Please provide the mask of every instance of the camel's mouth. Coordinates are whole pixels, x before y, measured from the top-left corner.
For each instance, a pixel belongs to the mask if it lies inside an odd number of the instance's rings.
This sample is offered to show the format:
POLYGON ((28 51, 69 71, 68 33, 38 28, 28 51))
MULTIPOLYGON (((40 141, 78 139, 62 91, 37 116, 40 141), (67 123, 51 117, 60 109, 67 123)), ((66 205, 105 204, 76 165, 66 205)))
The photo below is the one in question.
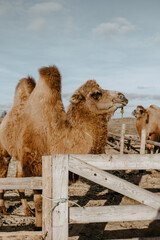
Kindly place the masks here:
POLYGON ((124 96, 123 99, 118 98, 120 99, 113 99, 111 104, 106 106, 107 107, 102 106, 104 107, 100 109, 106 111, 110 112, 115 111, 119 108, 121 108, 127 105, 128 101, 124 96))
POLYGON ((128 101, 129 100, 123 102, 121 101, 113 101, 114 104, 109 105, 111 106, 106 106, 105 108, 101 108, 101 110, 107 111, 110 112, 115 111, 119 108, 121 108, 127 105, 128 101))
POLYGON ((128 100, 126 98, 125 100, 121 101, 123 100, 117 100, 113 101, 114 105, 118 108, 120 108, 126 106, 128 104, 128 100))
POLYGON ((114 105, 118 108, 120 108, 126 106, 128 104, 128 100, 123 94, 119 93, 118 96, 118 98, 114 99, 113 100, 114 105))
POLYGON ((124 101, 120 103, 124 106, 126 106, 128 103, 128 99, 127 99, 124 101))

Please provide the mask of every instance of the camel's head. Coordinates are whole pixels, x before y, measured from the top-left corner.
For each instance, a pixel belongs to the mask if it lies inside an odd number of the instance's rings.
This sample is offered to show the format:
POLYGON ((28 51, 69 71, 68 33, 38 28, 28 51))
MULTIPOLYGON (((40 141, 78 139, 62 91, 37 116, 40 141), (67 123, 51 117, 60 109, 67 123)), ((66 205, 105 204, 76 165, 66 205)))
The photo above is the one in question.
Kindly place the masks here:
POLYGON ((83 108, 87 108, 87 110, 96 114, 113 114, 117 109, 127 105, 128 101, 125 96, 121 93, 116 91, 105 90, 100 87, 96 82, 95 80, 89 80, 76 91, 71 98, 70 102, 74 105, 78 105, 82 107, 83 108))
POLYGON ((136 106, 138 107, 132 112, 132 115, 136 117, 137 119, 143 116, 147 113, 147 109, 146 109, 142 106, 138 105, 140 106, 136 106))

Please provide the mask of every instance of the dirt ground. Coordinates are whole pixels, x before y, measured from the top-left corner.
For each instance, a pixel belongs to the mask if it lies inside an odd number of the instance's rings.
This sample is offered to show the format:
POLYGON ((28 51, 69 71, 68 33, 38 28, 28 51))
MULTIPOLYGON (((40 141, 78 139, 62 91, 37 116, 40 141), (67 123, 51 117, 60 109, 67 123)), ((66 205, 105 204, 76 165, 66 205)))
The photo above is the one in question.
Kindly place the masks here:
MULTIPOLYGON (((121 239, 141 237, 160 236, 160 221, 139 221, 131 222, 123 222, 84 224, 70 224, 69 229, 69 240, 98 240, 117 239, 121 239)), ((71 200, 77 203, 81 206, 97 206, 138 204, 137 202, 118 193, 91 182, 81 177, 78 182, 69 186, 69 196, 71 200)), ((5 191, 5 204, 7 208, 7 215, 0 215, 0 231, 7 231, 34 230, 35 217, 24 217, 23 210, 19 198, 18 191, 5 191)), ((152 170, 154 171, 133 171, 127 174, 123 171, 109 171, 113 174, 129 181, 160 195, 160 177, 159 172, 152 170)), ((131 135, 136 135, 135 123, 135 119, 131 118, 126 118, 122 119, 114 119, 109 122, 109 132, 116 133, 120 133, 122 123, 126 123, 126 134, 131 135)), ((8 177, 15 177, 15 168, 16 164, 13 158, 9 168, 8 177)), ((33 198, 33 194, 32 190, 26 191, 27 199, 31 207, 34 208, 33 198)), ((119 152, 107 147, 108 154, 119 154, 119 152)))

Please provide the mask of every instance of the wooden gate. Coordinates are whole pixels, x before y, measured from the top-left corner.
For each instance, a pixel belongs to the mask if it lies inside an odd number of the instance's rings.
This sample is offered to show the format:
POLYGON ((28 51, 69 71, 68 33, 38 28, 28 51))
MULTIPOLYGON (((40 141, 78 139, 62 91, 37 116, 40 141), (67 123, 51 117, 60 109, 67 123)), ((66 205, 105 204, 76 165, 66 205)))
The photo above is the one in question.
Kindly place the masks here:
POLYGON ((43 232, 47 239, 66 240, 68 239, 68 223, 85 223, 102 222, 125 221, 148 220, 160 219, 160 196, 137 186, 103 170, 125 170, 132 169, 130 170, 141 169, 160 169, 160 159, 159 155, 141 155, 131 154, 129 155, 110 155, 112 156, 104 155, 58 155, 43 157, 43 183, 47 184, 43 190, 43 194, 46 201, 43 201, 43 232), (85 178, 105 187, 113 190, 137 201, 141 204, 138 205, 132 205, 89 207, 72 207, 68 209, 68 171, 71 171, 85 178), (54 186, 51 189, 50 186, 54 186))
POLYGON ((137 170, 160 169, 160 158, 159 154, 153 155, 144 154, 140 155, 136 154, 120 155, 104 155, 62 155, 44 156, 42 161, 43 163, 43 176, 36 178, 12 178, 0 179, 0 185, 2 189, 43 189, 43 221, 42 232, 26 232, 0 233, 0 239, 17 239, 16 236, 21 236, 21 239, 30 239, 25 237, 40 235, 38 239, 51 240, 68 240, 68 223, 84 223, 126 221, 149 220, 160 220, 160 196, 142 188, 103 170, 137 170), (72 207, 68 208, 68 172, 71 171, 81 176, 105 187, 113 190, 139 202, 141 204, 133 205, 123 205, 92 207, 72 207))

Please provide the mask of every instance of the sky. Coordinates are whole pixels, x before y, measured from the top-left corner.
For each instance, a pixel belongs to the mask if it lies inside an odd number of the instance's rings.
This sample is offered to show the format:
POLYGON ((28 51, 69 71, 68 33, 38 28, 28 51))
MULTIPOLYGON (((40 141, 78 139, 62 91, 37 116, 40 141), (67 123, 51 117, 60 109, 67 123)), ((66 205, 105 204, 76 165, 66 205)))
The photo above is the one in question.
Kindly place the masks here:
POLYGON ((29 75, 35 78, 37 83, 39 76, 38 69, 44 66, 55 65, 59 68, 62 76, 62 87, 63 101, 66 108, 69 104, 69 98, 77 88, 90 79, 95 79, 100 86, 105 89, 116 90, 125 94, 129 100, 128 106, 124 109, 126 116, 131 116, 131 112, 138 104, 147 107, 152 104, 160 105, 160 0, 53 0, 0 0, 0 113, 4 110, 9 110, 13 100, 15 88, 20 79, 29 75))

